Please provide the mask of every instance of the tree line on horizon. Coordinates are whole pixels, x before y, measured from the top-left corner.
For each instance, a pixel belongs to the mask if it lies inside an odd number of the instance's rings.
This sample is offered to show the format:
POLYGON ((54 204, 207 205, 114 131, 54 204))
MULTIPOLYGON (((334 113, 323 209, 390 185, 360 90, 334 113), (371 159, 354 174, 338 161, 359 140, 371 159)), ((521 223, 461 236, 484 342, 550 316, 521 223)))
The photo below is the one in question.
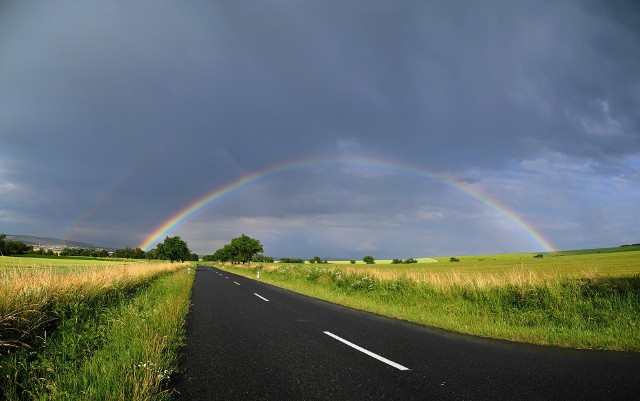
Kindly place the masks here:
MULTIPOLYGON (((128 259, 170 260, 171 262, 176 261, 198 261, 199 257, 188 248, 187 243, 178 236, 166 237, 164 241, 151 250, 145 252, 139 247, 134 249, 127 247, 121 249, 117 249, 110 254, 107 250, 101 249, 71 248, 64 248, 59 254, 59 256, 66 257, 81 257, 104 258, 110 257, 128 259)), ((6 234, 0 234, 0 255, 5 256, 33 255, 38 256, 58 257, 58 255, 53 250, 35 249, 32 245, 28 245, 20 241, 10 241, 6 240, 6 234)))

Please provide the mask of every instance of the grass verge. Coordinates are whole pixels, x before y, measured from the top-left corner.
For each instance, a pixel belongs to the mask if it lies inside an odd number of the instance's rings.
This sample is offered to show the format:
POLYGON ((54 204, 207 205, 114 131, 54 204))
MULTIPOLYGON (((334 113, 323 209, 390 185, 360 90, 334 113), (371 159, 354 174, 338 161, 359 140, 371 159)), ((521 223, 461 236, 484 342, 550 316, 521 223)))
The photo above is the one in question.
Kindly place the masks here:
POLYGON ((71 280, 66 292, 55 286, 34 286, 50 294, 65 295, 60 297, 49 297, 43 308, 47 316, 55 316, 55 326, 41 326, 37 336, 32 332, 27 343, 20 347, 5 348, 0 360, 0 383, 3 395, 10 400, 72 400, 83 399, 116 400, 170 400, 167 383, 176 366, 177 350, 182 344, 184 336, 184 324, 188 308, 194 275, 188 273, 184 266, 165 264, 164 268, 156 266, 153 273, 136 275, 128 270, 130 280, 122 279, 123 272, 114 267, 104 270, 103 274, 114 274, 110 280, 97 280, 87 287, 80 284, 89 280, 86 274, 100 276, 100 272, 89 270, 69 275, 78 281, 71 280), (97 282, 101 282, 104 287, 100 291, 97 282), (86 275, 82 281, 78 275, 86 275))
POLYGON ((465 274, 453 271, 411 277, 403 273, 364 271, 338 267, 325 267, 298 265, 284 265, 258 266, 251 269, 229 266, 223 266, 227 270, 255 279, 257 271, 261 271, 260 280, 310 296, 354 308, 430 326, 481 336, 538 344, 587 349, 640 351, 640 274, 614 277, 589 271, 578 277, 567 277, 560 273, 513 270, 508 272, 465 274))

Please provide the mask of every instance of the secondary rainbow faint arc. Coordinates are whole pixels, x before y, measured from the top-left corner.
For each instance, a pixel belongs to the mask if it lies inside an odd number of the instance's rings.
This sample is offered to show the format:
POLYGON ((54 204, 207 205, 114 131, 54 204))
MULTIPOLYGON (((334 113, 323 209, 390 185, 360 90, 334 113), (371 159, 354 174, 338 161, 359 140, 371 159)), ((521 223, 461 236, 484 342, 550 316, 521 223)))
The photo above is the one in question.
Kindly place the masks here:
POLYGON ((143 240, 139 247, 146 251, 154 244, 158 242, 162 236, 196 212, 210 203, 218 199, 258 180, 273 175, 307 167, 321 166, 352 165, 370 167, 376 167, 408 173, 436 180, 456 189, 460 190, 507 217, 523 230, 547 251, 554 251, 555 247, 534 227, 496 200, 481 192, 444 175, 431 172, 425 169, 409 166, 386 160, 360 157, 336 158, 308 159, 278 164, 247 174, 238 179, 218 188, 185 207, 163 223, 143 240))

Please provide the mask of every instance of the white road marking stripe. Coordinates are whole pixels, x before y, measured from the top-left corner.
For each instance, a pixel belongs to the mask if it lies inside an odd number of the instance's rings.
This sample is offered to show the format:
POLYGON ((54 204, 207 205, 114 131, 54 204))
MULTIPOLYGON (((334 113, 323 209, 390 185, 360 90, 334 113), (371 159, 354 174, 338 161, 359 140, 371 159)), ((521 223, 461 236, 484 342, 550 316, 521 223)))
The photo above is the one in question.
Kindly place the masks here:
POLYGON ((234 281, 235 284, 239 286, 241 285, 237 282, 235 281, 234 281))
POLYGON ((265 301, 269 302, 269 300, 256 293, 254 293, 254 295, 264 300, 265 301))
POLYGON ((410 370, 406 367, 385 358, 379 355, 365 349, 342 338, 328 331, 324 331, 324 333, 335 339, 372 357, 392 366, 400 370, 410 370))

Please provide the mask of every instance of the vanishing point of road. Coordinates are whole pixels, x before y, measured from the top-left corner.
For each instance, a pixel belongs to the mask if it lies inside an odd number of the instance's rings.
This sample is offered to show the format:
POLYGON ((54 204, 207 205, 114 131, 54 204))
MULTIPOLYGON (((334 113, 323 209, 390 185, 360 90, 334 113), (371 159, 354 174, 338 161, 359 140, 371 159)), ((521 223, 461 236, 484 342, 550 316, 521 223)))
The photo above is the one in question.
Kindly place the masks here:
POLYGON ((180 359, 184 372, 175 382, 177 400, 583 400, 640 400, 640 354, 633 353, 575 350, 529 345, 456 334, 358 311, 317 300, 211 267, 198 266, 187 327, 187 342, 180 359))

